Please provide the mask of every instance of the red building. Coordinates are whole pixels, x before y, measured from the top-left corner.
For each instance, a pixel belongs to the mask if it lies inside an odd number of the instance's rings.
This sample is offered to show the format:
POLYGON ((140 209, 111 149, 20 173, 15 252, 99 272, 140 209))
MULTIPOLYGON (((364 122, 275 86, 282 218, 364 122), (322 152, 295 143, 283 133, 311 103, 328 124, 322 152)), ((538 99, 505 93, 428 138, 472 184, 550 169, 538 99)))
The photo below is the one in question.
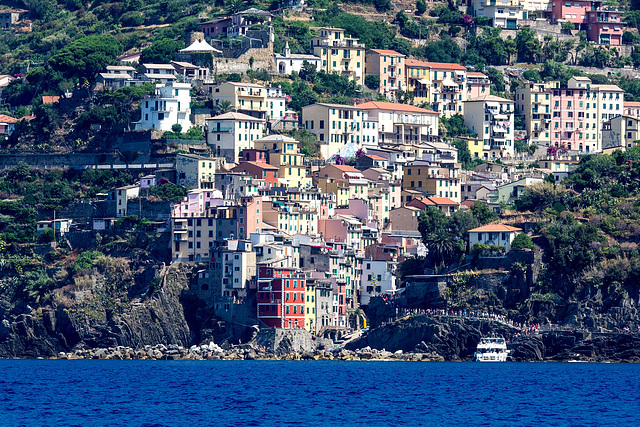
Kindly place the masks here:
POLYGON ((599 44, 610 45, 622 45, 623 25, 621 22, 621 12, 597 8, 598 9, 587 11, 588 22, 587 27, 587 35, 589 40, 599 44))
POLYGON ((257 318, 268 327, 291 329, 305 328, 305 302, 306 280, 304 275, 292 268, 265 266, 258 266, 257 318))
POLYGON ((270 165, 267 163, 261 163, 250 161, 242 161, 236 167, 231 170, 234 172, 241 172, 246 173, 257 179, 263 179, 268 187, 274 187, 278 185, 278 167, 270 165))
POLYGON ((601 1, 583 0, 573 1, 554 1, 552 5, 552 23, 569 22, 576 24, 575 29, 586 31, 588 40, 598 44, 611 45, 622 45, 623 24, 621 22, 621 13, 617 10, 611 9, 601 1))
POLYGON ((249 161, 259 163, 268 163, 269 151, 261 149, 243 149, 240 155, 240 161, 249 161))

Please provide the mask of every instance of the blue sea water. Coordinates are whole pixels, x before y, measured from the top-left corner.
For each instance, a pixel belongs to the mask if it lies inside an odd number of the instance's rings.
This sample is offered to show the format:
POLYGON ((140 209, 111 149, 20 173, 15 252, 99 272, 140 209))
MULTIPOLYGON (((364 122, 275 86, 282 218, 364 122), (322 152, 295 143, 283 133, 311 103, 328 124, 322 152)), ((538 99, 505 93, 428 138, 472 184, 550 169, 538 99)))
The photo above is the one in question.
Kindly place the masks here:
POLYGON ((506 363, 492 364, 468 363, 354 362, 320 361, 298 362, 266 361, 196 361, 0 360, 0 425, 51 426, 345 426, 538 426, 640 426, 640 365, 622 364, 543 363, 506 363))

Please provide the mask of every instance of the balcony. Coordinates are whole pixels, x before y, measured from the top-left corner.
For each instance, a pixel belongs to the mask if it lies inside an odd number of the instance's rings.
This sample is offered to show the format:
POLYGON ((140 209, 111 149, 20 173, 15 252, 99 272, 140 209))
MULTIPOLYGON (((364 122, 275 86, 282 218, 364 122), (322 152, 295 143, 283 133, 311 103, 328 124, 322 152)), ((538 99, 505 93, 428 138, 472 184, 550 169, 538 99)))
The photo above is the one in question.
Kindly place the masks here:
POLYGON ((181 233, 179 234, 174 234, 174 236, 173 240, 177 242, 188 241, 188 238, 186 234, 185 233, 181 233))
POLYGON ((228 133, 232 131, 234 129, 231 127, 215 127, 217 128, 210 129, 209 132, 212 133, 228 133))

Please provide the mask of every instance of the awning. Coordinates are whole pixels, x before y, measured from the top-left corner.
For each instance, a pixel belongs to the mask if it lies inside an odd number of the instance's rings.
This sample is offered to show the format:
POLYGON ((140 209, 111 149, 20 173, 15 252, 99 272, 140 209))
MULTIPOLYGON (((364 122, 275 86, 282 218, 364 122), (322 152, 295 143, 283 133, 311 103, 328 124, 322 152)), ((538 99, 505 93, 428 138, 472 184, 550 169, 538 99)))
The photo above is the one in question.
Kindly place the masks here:
POLYGON ((459 85, 449 79, 446 79, 442 81, 442 84, 445 86, 457 86, 459 85))
POLYGON ((431 85, 432 83, 433 82, 427 79, 419 79, 418 82, 424 85, 431 85))
POLYGON ((202 40, 197 40, 190 45, 186 48, 180 50, 181 53, 222 53, 221 51, 215 48, 208 44, 205 40, 201 39, 202 40))

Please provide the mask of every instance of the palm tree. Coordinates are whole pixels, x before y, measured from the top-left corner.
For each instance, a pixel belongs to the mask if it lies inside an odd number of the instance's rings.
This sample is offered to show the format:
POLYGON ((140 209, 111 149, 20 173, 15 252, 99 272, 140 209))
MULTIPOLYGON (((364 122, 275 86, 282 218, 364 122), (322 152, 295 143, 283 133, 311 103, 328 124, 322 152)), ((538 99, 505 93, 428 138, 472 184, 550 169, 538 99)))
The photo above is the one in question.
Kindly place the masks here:
POLYGON ((432 253, 436 259, 440 259, 440 267, 444 267, 445 263, 445 258, 451 256, 455 253, 458 246, 455 236, 446 230, 438 229, 427 236, 425 243, 430 253, 432 253))
POLYGON ((218 115, 234 111, 234 108, 230 100, 222 100, 217 104, 215 105, 214 110, 216 115, 218 115))

